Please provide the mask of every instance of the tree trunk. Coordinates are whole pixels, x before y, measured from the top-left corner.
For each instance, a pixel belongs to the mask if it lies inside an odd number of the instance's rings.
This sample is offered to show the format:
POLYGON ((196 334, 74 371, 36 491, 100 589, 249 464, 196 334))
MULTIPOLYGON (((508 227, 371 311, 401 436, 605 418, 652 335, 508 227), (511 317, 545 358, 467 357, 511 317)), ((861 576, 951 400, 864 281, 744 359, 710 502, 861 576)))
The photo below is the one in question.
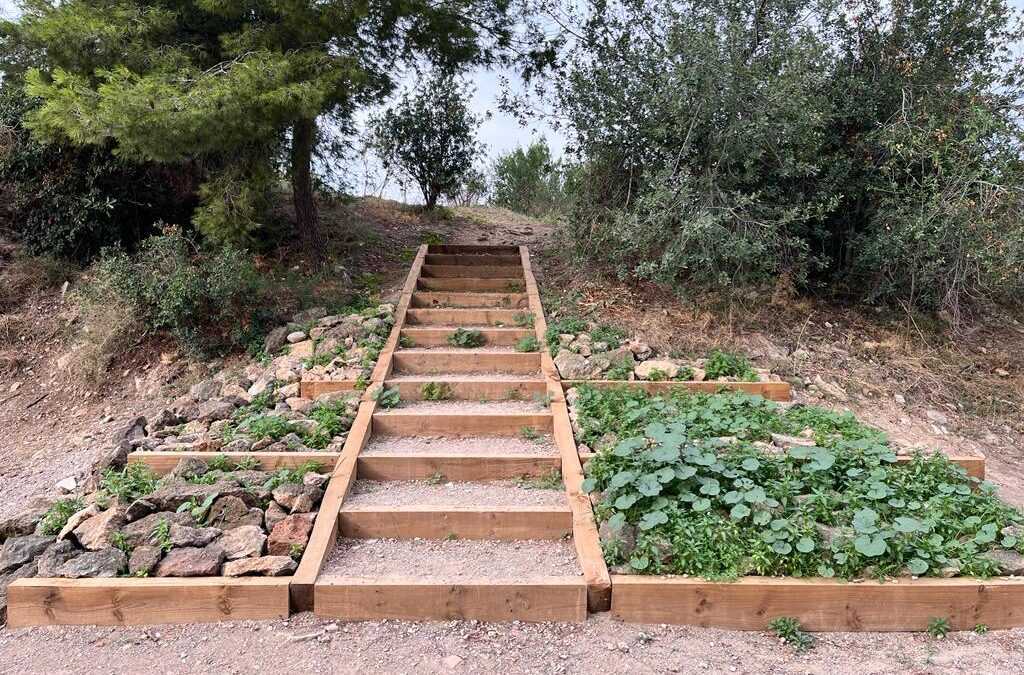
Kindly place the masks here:
POLYGON ((320 227, 319 217, 312 184, 311 170, 312 154, 316 133, 316 121, 312 119, 302 119, 295 123, 292 131, 291 174, 293 193, 293 201, 296 219, 296 228, 301 241, 308 254, 316 259, 322 258, 326 248, 326 238, 320 227))

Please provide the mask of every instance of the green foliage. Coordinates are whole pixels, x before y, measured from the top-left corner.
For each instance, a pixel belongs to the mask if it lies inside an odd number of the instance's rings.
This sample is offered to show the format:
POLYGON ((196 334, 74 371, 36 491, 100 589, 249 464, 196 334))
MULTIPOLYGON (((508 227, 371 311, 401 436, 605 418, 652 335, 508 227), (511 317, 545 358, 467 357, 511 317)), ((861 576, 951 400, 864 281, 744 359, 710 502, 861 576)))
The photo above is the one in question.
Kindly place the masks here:
POLYGON ((589 331, 593 342, 605 342, 608 346, 609 350, 617 349, 622 343, 626 336, 626 332, 615 326, 608 324, 599 324, 589 331))
POLYGON ((129 556, 132 554, 132 548, 129 543, 125 534, 119 530, 110 535, 110 542, 113 547, 119 549, 129 556))
POLYGON ((805 652, 812 648, 814 644, 814 637, 803 631, 799 621, 792 617, 779 617, 769 622, 769 628, 783 641, 791 646, 798 652, 805 652))
POLYGON ((630 375, 634 372, 634 368, 626 361, 621 361, 612 364, 604 374, 603 377, 608 380, 628 380, 630 375))
POLYGON ((715 350, 708 355, 704 368, 707 380, 713 380, 722 377, 730 377, 742 381, 757 381, 758 378, 750 363, 744 356, 723 351, 715 350))
POLYGON ((137 499, 153 492, 157 487, 159 480, 158 476, 143 463, 130 463, 121 470, 108 469, 103 473, 99 483, 99 489, 106 494, 117 499, 119 503, 126 505, 137 499))
POLYGON ((418 186, 428 209, 434 208, 441 196, 456 197, 471 172, 474 160, 483 152, 475 137, 481 121, 471 114, 466 104, 471 94, 453 75, 441 73, 423 81, 414 93, 405 93, 399 103, 373 120, 372 145, 387 169, 398 169, 418 186))
POLYGON ((170 537, 170 521, 166 518, 160 518, 154 527, 151 537, 151 541, 165 553, 168 553, 173 547, 170 537))
POLYGON ((439 485, 445 482, 446 478, 444 474, 440 472, 435 472, 428 477, 425 482, 430 485, 439 485))
POLYGON ((515 351, 520 352, 536 352, 540 350, 540 343, 534 335, 529 335, 518 340, 514 346, 515 351))
POLYGON ((373 400, 377 402, 382 408, 392 408, 396 406, 400 403, 400 393, 397 387, 387 388, 382 385, 374 391, 372 395, 373 400))
POLYGON ((535 428, 527 426, 523 426, 520 431, 520 435, 523 439, 533 441, 538 441, 542 439, 542 435, 535 428))
POLYGON ((313 461, 308 461, 294 468, 282 468, 272 474, 268 480, 264 483, 264 487, 268 490, 273 490, 281 485, 293 483, 298 484, 302 484, 305 474, 312 472, 318 473, 322 471, 322 466, 319 462, 313 461))
POLYGON ((58 500, 49 508, 41 520, 39 526, 41 530, 42 534, 50 536, 58 534, 66 524, 70 517, 85 507, 84 502, 78 498, 67 498, 58 500))
POLYGON ((203 523, 207 516, 210 508, 219 495, 210 493, 201 503, 191 499, 181 504, 176 511, 179 513, 189 513, 194 520, 198 523, 203 523))
POLYGON ((495 159, 492 169, 494 175, 492 204, 537 217, 550 215, 564 209, 566 205, 559 163, 552 158, 545 140, 536 140, 527 149, 519 148, 500 155, 495 159))
POLYGON ((291 421, 278 415, 267 414, 254 416, 244 419, 238 426, 236 430, 255 439, 269 438, 276 441, 291 433, 295 433, 298 429, 291 421))
POLYGON ((525 489, 550 490, 563 488, 563 482, 561 473, 558 469, 553 469, 547 473, 535 477, 523 476, 515 479, 515 484, 519 487, 525 489))
POLYGON ((535 318, 532 313, 524 312, 518 312, 513 317, 513 322, 515 326, 519 327, 534 328, 535 318))
POLYGON ((552 355, 553 356, 557 355, 560 347, 559 338, 559 334, 578 334, 587 330, 587 325, 586 321, 578 317, 570 316, 560 318, 549 323, 545 333, 545 340, 552 355))
POLYGON ((947 618, 934 617, 929 619, 926 630, 930 636, 937 639, 941 639, 946 637, 950 631, 950 626, 947 618))
POLYGON ((1000 546, 1020 551, 1023 542, 999 532, 1024 520, 1017 510, 999 501, 991 484, 977 482, 942 455, 918 455, 901 464, 883 436, 848 417, 807 407, 785 411, 760 397, 737 393, 652 395, 630 390, 595 390, 582 386, 577 406, 582 439, 598 449, 588 466, 582 490, 601 494, 595 513, 616 531, 627 525, 637 528, 636 549, 627 553, 614 545, 605 549, 609 564, 629 563, 637 572, 683 574, 729 579, 749 574, 829 577, 941 575, 947 567, 965 575, 987 576, 999 571, 985 553, 1000 546), (778 429, 790 430, 811 423, 818 446, 795 446, 768 454, 753 444, 778 429))
POLYGON ((324 353, 314 354, 313 356, 303 359, 303 365, 306 370, 311 369, 317 366, 328 366, 334 358, 334 354, 327 352, 322 352, 324 353))
POLYGON ((986 634, 989 629, 987 625, 983 623, 979 623, 975 625, 973 630, 976 634, 981 635, 986 634))
POLYGON ((470 348, 482 346, 485 342, 485 338, 481 331, 473 329, 456 328, 453 332, 447 339, 449 345, 464 348, 470 348))
POLYGON ((206 461, 207 465, 209 471, 227 472, 232 470, 233 466, 231 460, 224 454, 218 453, 206 461))
POLYGON ((309 418, 317 422, 317 428, 315 432, 304 436, 304 443, 313 449, 325 449, 334 438, 348 431, 351 427, 354 420, 354 414, 349 411, 346 400, 342 399, 328 402, 317 402, 308 413, 309 418))
POLYGON ((293 543, 290 547, 289 552, 290 557, 297 562, 300 562, 305 550, 305 545, 297 543, 293 543))
POLYGON ((424 400, 433 401, 447 400, 452 398, 453 393, 451 387, 447 383, 439 382, 428 382, 421 387, 421 395, 424 400))

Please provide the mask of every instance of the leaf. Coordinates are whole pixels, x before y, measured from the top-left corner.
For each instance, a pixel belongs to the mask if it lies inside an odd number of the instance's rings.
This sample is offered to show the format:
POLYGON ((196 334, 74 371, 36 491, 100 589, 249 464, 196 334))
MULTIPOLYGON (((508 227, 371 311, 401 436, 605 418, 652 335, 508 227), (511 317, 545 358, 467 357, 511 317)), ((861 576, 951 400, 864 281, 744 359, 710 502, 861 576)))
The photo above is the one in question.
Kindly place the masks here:
POLYGON ((855 513, 853 519, 853 527, 857 532, 870 534, 877 531, 876 523, 878 518, 878 513, 869 508, 863 508, 855 513))
POLYGON ((744 500, 749 503, 756 504, 760 504, 766 502, 767 496, 763 488, 759 486, 747 491, 744 495, 744 500))
POLYGON ((635 437, 622 440, 617 444, 612 453, 614 455, 620 457, 626 457, 630 455, 635 451, 645 446, 647 442, 645 438, 641 437, 635 437))
POLYGON ((641 556, 639 557, 635 557, 630 560, 630 566, 634 569, 638 570, 642 570, 647 569, 650 563, 650 559, 646 556, 641 556))
POLYGON ((653 497, 659 495, 662 489, 662 485, 656 474, 643 474, 635 483, 636 487, 642 496, 653 497))
POLYGON ((985 544, 994 542, 997 536, 997 528, 995 524, 989 523, 981 528, 976 534, 974 538, 974 541, 979 544, 985 544))
POLYGON ((873 538, 865 534, 857 537, 854 541, 854 546, 858 553, 868 557, 876 557, 883 554, 887 548, 886 543, 881 537, 877 536, 873 538))
POLYGON ((615 500, 614 505, 615 508, 621 510, 626 510, 633 506, 639 500, 639 495, 633 493, 629 493, 620 496, 615 500))
POLYGON ((742 461, 741 465, 744 470, 752 472, 757 470, 761 466, 757 459, 751 457, 747 457, 742 461))
POLYGON ((658 510, 645 513, 638 525, 639 529, 644 530, 649 530, 658 525, 663 524, 668 522, 668 516, 662 511, 658 510))
POLYGON ((830 578, 835 576, 835 572, 833 568, 829 566, 823 564, 818 566, 817 571, 820 576, 826 578, 830 578))
POLYGON ((894 528, 899 532, 906 534, 917 532, 923 529, 923 524, 918 520, 911 517, 901 516, 894 519, 894 528))
POLYGON ((698 498, 693 504, 693 510, 700 512, 705 511, 711 508, 711 501, 706 498, 698 498))
POLYGON ((1004 548, 1013 548, 1017 545, 1018 541, 1017 537, 1013 535, 1007 535, 1003 537, 1001 544, 1004 548))
POLYGON ((742 494, 736 490, 732 490, 725 493, 721 498, 722 502, 726 504, 736 504, 742 500, 742 494))
POLYGON ((632 482, 636 478, 636 473, 632 471, 622 471, 612 476, 609 482, 609 489, 615 489, 620 488, 632 482))
POLYGON ((597 480, 594 478, 587 478, 581 482, 580 488, 582 492, 588 494, 592 492, 596 489, 597 485, 597 480))
POLYGON ((677 478, 681 480, 685 480, 693 476, 697 473, 697 468, 686 464, 676 466, 674 470, 677 478))
POLYGON ((717 496, 720 492, 720 484, 716 479, 710 478, 704 481, 699 491, 702 494, 710 496, 717 496))
POLYGON ((675 473, 674 469, 669 467, 665 467, 655 472, 656 479, 661 483, 667 483, 671 481, 675 478, 675 473))
POLYGON ((744 504, 740 503, 734 505, 730 512, 730 517, 735 520, 740 520, 750 515, 751 509, 744 504))
POLYGON ((929 568, 929 563, 920 558, 915 557, 908 562, 908 569, 912 575, 916 575, 918 576, 926 573, 929 568))
POLYGON ((678 446, 665 445, 663 444, 654 448, 651 452, 651 458, 655 461, 661 463, 666 463, 673 462, 679 459, 680 455, 680 451, 678 446))
POLYGON ((788 542, 784 541, 776 541, 772 546, 772 548, 775 552, 783 555, 787 555, 792 552, 792 546, 788 542))
POLYGON ((796 546, 797 551, 804 553, 809 553, 815 549, 815 543, 811 538, 807 537, 803 537, 797 541, 796 546))

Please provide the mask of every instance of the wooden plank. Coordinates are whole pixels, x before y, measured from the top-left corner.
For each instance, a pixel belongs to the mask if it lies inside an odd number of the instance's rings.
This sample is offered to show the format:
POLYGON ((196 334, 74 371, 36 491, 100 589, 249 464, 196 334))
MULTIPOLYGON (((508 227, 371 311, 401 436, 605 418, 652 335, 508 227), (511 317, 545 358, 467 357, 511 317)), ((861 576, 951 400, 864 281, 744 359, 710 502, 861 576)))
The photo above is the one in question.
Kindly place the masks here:
POLYGON ((452 326, 502 326, 515 327, 516 318, 524 312, 520 310, 488 309, 409 309, 405 317, 408 323, 417 325, 452 326))
POLYGON ((377 480, 424 480, 439 475, 450 481, 479 481, 541 476, 560 469, 561 459, 558 455, 532 454, 495 456, 491 455, 468 455, 439 452, 433 453, 360 455, 357 462, 357 475, 358 479, 377 480))
POLYGON ((410 505, 406 506, 341 508, 339 522, 342 536, 353 538, 442 539, 450 537, 479 540, 558 540, 572 533, 572 514, 568 507, 538 506, 491 507, 439 506, 425 506, 410 505))
POLYGON ((388 436, 411 436, 434 435, 452 437, 483 436, 520 436, 527 427, 539 433, 551 432, 552 418, 550 413, 526 413, 446 414, 394 411, 376 413, 373 418, 373 433, 388 436))
POLYGON ((427 291, 466 291, 489 292, 521 292, 524 287, 522 278, 484 278, 462 277, 430 278, 421 277, 417 283, 417 289, 427 291))
POLYGON ((436 292, 418 291, 413 294, 411 306, 415 308, 483 308, 522 309, 527 306, 527 297, 524 293, 505 292, 436 292))
POLYGON ((384 386, 398 389, 402 401, 423 400, 423 386, 432 383, 442 384, 447 387, 448 397, 453 400, 493 401, 510 400, 531 400, 544 395, 547 387, 543 380, 496 380, 492 381, 476 380, 448 380, 440 381, 432 380, 429 375, 413 379, 387 380, 384 386))
POLYGON ((586 586, 582 579, 570 577, 541 577, 516 581, 506 579, 428 580, 394 578, 378 579, 333 576, 322 579, 316 586, 315 612, 318 616, 352 620, 380 620, 384 619, 415 620, 545 621, 582 622, 586 617, 586 586))
POLYGON ((519 247, 514 245, 492 245, 480 244, 474 245, 432 244, 428 246, 428 254, 469 255, 517 255, 519 251, 519 247))
POLYGON ((300 396, 306 398, 314 400, 323 394, 341 391, 351 392, 355 395, 361 396, 362 392, 356 389, 357 383, 355 380, 302 380, 300 383, 300 396))
POLYGON ((722 390, 741 391, 752 394, 759 394, 765 398, 776 401, 791 401, 791 385, 787 382, 728 382, 662 381, 654 382, 650 381, 596 380, 562 380, 562 385, 566 390, 577 386, 586 385, 602 389, 608 388, 625 387, 642 389, 650 393, 659 393, 681 389, 694 392, 715 393, 722 390))
POLYGON ((422 269, 422 276, 435 278, 454 277, 466 277, 475 278, 484 277, 521 278, 524 270, 519 266, 475 265, 424 265, 422 269))
POLYGON ((825 579, 745 577, 733 582, 710 582, 699 579, 613 575, 612 612, 614 618, 629 622, 682 624, 736 630, 766 630, 770 620, 783 616, 796 618, 804 629, 815 631, 918 631, 926 629, 930 620, 940 618, 947 620, 952 631, 970 630, 980 623, 994 629, 1024 626, 1024 578, 962 579, 901 579, 882 583, 874 581, 854 583, 825 579))
MULTIPOLYGON (((426 327, 420 328, 407 326, 402 329, 401 336, 411 343, 411 347, 426 347, 449 346, 448 338, 455 333, 456 328, 434 328, 426 327)), ((533 335, 533 329, 523 328, 480 328, 479 330, 486 346, 512 346, 525 337, 533 335)))
POLYGON ((520 258, 517 252, 505 254, 487 252, 472 254, 454 254, 432 253, 428 252, 425 263, 429 265, 480 265, 503 266, 515 266, 520 265, 520 258))
POLYGON ((286 618, 289 612, 289 577, 273 578, 109 578, 68 579, 50 578, 28 578, 15 581, 8 587, 8 628, 42 625, 111 625, 115 626, 174 623, 212 622, 227 620, 286 618))
MULTIPOLYGON (((412 296, 415 291, 416 282, 420 275, 427 250, 426 245, 421 245, 407 277, 397 305, 394 317, 395 322, 387 340, 378 357, 378 361, 371 374, 370 379, 371 384, 380 384, 390 374, 392 367, 392 357, 398 346, 400 335, 408 314, 412 296)), ((370 395, 370 386, 364 396, 366 400, 370 395)))
POLYGON ((259 471, 275 471, 282 468, 294 468, 309 462, 319 462, 324 472, 332 472, 341 454, 324 452, 232 452, 228 453, 175 451, 171 452, 135 451, 128 455, 128 463, 143 463, 159 475, 165 475, 175 468, 182 459, 195 458, 208 462, 215 457, 223 457, 232 463, 254 459, 259 463, 259 471))
POLYGON ((495 352, 423 350, 409 350, 395 352, 393 366, 395 373, 412 374, 443 373, 466 373, 493 372, 523 374, 539 374, 541 358, 539 352, 495 352))

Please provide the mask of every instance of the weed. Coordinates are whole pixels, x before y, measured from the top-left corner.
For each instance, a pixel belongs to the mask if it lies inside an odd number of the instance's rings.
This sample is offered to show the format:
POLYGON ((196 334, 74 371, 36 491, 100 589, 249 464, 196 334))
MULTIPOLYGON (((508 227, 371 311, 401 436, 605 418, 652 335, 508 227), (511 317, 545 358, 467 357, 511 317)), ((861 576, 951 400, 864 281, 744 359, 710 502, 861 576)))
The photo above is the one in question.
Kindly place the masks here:
POLYGON ((545 334, 545 340, 552 355, 553 356, 557 355, 560 347, 559 336, 562 334, 578 334, 585 331, 587 327, 586 322, 582 319, 575 317, 564 317, 549 324, 545 334))
POLYGON ((132 548, 128 542, 127 537, 123 532, 119 531, 110 534, 110 543, 114 548, 118 548, 127 555, 131 556, 132 548))
POLYGON ((558 469, 553 469, 549 472, 536 477, 524 476, 515 479, 515 484, 519 487, 525 489, 536 489, 543 490, 560 489, 564 486, 561 473, 558 469))
POLYGON ((692 367, 687 366, 683 366, 678 369, 676 374, 673 379, 679 381, 690 381, 694 379, 695 373, 692 367))
POLYGON ((196 522, 201 523, 205 521, 210 508, 218 495, 216 493, 208 495, 201 503, 196 502, 195 500, 191 499, 180 505, 177 510, 178 513, 188 512, 196 522))
POLYGON ((987 633, 989 629, 987 625, 982 623, 977 623, 973 629, 976 634, 982 635, 987 633))
POLYGON ((511 293, 521 293, 525 291, 525 285, 521 282, 515 281, 511 281, 506 284, 506 290, 511 293))
POLYGON ((313 461, 308 461, 294 468, 282 468, 273 473, 264 484, 263 487, 268 490, 273 490, 281 485, 292 483, 301 484, 305 475, 311 472, 318 473, 322 470, 322 466, 319 462, 313 461))
POLYGON ((224 454, 220 453, 213 456, 206 462, 208 469, 217 471, 226 472, 230 471, 232 468, 232 464, 228 457, 224 454))
POLYGON ((361 391, 365 390, 369 384, 369 378, 367 374, 361 373, 356 379, 354 383, 354 389, 361 391))
POLYGON ((448 541, 453 541, 458 540, 458 536, 455 533, 451 532, 446 535, 444 539, 448 541))
POLYGON ((289 419, 276 415, 258 415, 244 420, 237 429, 256 439, 269 438, 276 441, 291 433, 295 432, 295 426, 289 419))
POLYGON ((668 374, 666 371, 656 368, 650 370, 646 379, 654 382, 668 380, 668 374))
POLYGON ((345 399, 339 399, 334 401, 317 403, 308 413, 308 417, 317 422, 316 431, 304 437, 304 442, 310 447, 316 449, 324 449, 334 438, 348 431, 354 420, 354 416, 350 413, 345 399))
POLYGON ((415 346, 415 342, 411 338, 406 335, 399 335, 398 346, 401 348, 411 348, 415 346))
POLYGON ((468 348, 481 347, 485 342, 485 338, 481 331, 461 328, 457 328, 447 339, 449 345, 456 347, 468 348))
POLYGON ((446 383, 432 382, 428 382, 421 387, 421 395, 424 400, 433 401, 447 400, 453 397, 453 392, 451 386, 446 383))
POLYGON ((372 393, 372 397, 382 408, 392 408, 396 406, 400 403, 400 393, 397 387, 387 388, 382 385, 372 393))
POLYGON ((946 618, 938 617, 934 617, 929 619, 926 630, 929 635, 934 638, 939 639, 945 638, 950 631, 950 626, 948 621, 946 618))
POLYGON ((289 552, 290 557, 297 562, 300 562, 305 550, 305 545, 297 543, 293 543, 290 547, 289 552))
POLYGON ((707 379, 714 380, 723 377, 732 377, 742 381, 757 381, 758 378, 749 361, 742 355, 716 350, 708 355, 704 367, 707 379))
POLYGON ((627 361, 624 360, 612 365, 604 374, 605 379, 612 380, 628 380, 634 369, 627 361))
POLYGON ((545 393, 543 394, 536 394, 533 396, 533 400, 538 406, 545 407, 549 407, 553 400, 550 394, 545 393))
POLYGON ((813 647, 814 642, 814 638, 803 630, 798 620, 791 617, 779 617, 769 622, 769 628, 783 641, 791 646, 798 652, 804 652, 813 647))
POLYGON ((162 551, 166 553, 170 551, 173 547, 170 537, 170 521, 166 518, 162 518, 157 521, 152 533, 151 539, 162 551))
POLYGON ((71 516, 85 508, 84 502, 80 499, 74 498, 72 499, 61 499, 55 502, 47 511, 41 520, 39 526, 41 529, 42 534, 50 536, 58 534, 64 527, 71 516))
POLYGON ((435 472, 428 477, 425 482, 430 485, 438 485, 446 482, 446 478, 444 474, 440 472, 435 472))
POLYGON ((318 366, 326 366, 330 364, 334 357, 330 352, 324 352, 305 358, 302 362, 306 371, 318 366))
POLYGON ((422 242, 424 244, 436 246, 442 245, 444 241, 443 235, 432 231, 424 231, 422 242))
POLYGON ((540 350, 540 345, 536 337, 532 335, 521 338, 515 345, 515 351, 520 352, 536 352, 540 350))
POLYGON ((235 463, 235 470, 242 471, 247 471, 258 470, 261 466, 260 460, 256 457, 249 456, 242 458, 235 463))
POLYGON ((110 469, 104 472, 99 483, 100 489, 105 493, 115 498, 122 504, 127 504, 154 491, 158 483, 158 476, 143 463, 131 463, 120 471, 110 469))
POLYGON ((521 393, 518 389, 510 388, 506 393, 506 400, 513 401, 520 401, 523 397, 521 393))
POLYGON ((532 313, 524 312, 519 312, 512 316, 514 325, 518 327, 533 328, 535 324, 535 318, 532 313))
POLYGON ((623 330, 608 324, 600 324, 594 328, 590 332, 593 342, 603 342, 607 344, 609 350, 617 349, 625 338, 626 334, 623 330))
POLYGON ((521 437, 527 440, 536 441, 540 440, 542 437, 538 431, 532 427, 525 426, 521 428, 520 433, 521 437))

